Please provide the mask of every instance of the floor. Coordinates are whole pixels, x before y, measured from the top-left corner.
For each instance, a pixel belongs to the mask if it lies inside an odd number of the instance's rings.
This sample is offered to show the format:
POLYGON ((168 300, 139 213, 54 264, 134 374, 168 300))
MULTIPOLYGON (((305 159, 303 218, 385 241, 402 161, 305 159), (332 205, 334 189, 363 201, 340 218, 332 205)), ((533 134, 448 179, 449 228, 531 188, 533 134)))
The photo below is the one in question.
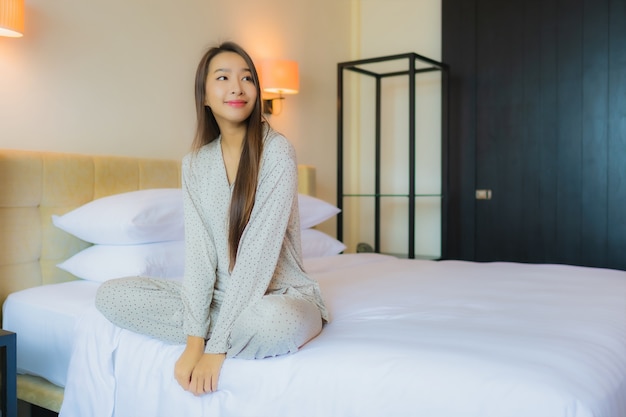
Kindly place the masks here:
POLYGON ((20 400, 18 400, 18 417, 58 417, 58 414, 49 410, 33 405, 27 403, 20 400))

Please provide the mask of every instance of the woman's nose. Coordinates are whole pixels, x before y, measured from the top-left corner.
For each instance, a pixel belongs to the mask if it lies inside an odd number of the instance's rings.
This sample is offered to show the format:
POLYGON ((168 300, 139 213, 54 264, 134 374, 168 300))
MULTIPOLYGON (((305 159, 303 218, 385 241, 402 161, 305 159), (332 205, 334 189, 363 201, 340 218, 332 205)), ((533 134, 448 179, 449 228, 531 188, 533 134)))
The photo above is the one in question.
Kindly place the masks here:
POLYGON ((231 93, 235 95, 241 95, 243 92, 243 90, 241 86, 241 83, 237 81, 235 81, 232 86, 232 90, 231 93))

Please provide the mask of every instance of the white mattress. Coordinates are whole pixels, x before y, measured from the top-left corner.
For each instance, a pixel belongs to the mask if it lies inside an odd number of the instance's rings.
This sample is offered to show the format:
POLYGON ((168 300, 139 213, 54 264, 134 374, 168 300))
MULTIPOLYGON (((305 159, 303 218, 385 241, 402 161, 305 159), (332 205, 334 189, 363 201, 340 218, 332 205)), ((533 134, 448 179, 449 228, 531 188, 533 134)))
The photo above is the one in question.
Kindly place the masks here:
POLYGON ((383 415, 453 417, 626 417, 626 272, 557 265, 533 265, 506 263, 437 262, 401 260, 372 253, 305 260, 308 271, 319 281, 333 319, 320 335, 293 355, 259 361, 229 360, 224 364, 218 393, 197 398, 181 389, 172 377, 173 365, 183 349, 114 327, 94 309, 93 300, 98 283, 78 281, 33 288, 10 295, 3 308, 3 328, 18 332, 18 369, 67 387, 61 417, 86 416, 115 416, 120 417, 189 415, 218 416, 306 416, 377 417, 383 415), (68 364, 75 334, 74 355, 68 375, 68 364))
POLYGON ((293 355, 254 361, 230 359, 224 363, 217 393, 196 397, 180 388, 173 377, 173 367, 184 347, 167 344, 114 327, 91 306, 79 322, 60 417, 212 416, 331 417, 429 416, 434 417, 625 417, 626 413, 626 272, 568 266, 403 260, 372 254, 358 254, 306 261, 308 271, 319 281, 333 319, 318 336, 293 355))
POLYGON ((67 369, 70 357, 76 319, 93 305, 96 290, 100 283, 79 280, 70 282, 36 287, 10 294, 3 305, 3 329, 15 332, 17 336, 17 372, 40 376, 59 386, 64 386, 67 378, 67 369))

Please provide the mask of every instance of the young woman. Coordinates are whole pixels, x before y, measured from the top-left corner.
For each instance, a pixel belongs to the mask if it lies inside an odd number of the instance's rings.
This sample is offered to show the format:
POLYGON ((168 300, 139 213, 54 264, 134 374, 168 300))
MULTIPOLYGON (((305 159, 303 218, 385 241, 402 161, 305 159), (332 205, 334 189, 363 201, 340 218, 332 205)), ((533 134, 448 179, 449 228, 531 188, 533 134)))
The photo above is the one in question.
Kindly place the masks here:
POLYGON ((119 326, 173 343, 185 343, 186 347, 175 365, 174 376, 183 388, 197 395, 217 390, 221 367, 226 357, 257 359, 293 352, 318 334, 328 317, 317 283, 307 276, 302 267, 297 188, 297 164, 294 149, 286 139, 271 128, 262 116, 259 78, 250 56, 236 43, 228 42, 210 49, 199 63, 195 83, 197 130, 191 152, 183 160, 182 169, 185 216, 185 275, 182 284, 172 281, 139 277, 124 278, 105 282, 98 291, 96 305, 107 318, 119 326))

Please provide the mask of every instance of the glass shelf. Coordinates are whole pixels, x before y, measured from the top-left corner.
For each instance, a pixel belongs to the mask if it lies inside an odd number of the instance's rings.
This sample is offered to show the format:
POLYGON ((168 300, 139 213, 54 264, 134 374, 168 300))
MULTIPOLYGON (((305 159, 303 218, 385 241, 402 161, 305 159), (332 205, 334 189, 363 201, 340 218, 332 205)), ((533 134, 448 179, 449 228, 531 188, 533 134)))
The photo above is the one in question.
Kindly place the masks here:
MULTIPOLYGON (((377 194, 373 193, 361 194, 353 194, 349 193, 347 194, 343 194, 343 197, 407 197, 408 199, 409 195, 407 194, 377 194)), ((442 197, 442 194, 416 194, 413 196, 418 197, 442 197)))
POLYGON ((443 252, 445 210, 447 195, 445 171, 447 162, 447 101, 448 65, 414 53, 401 54, 338 63, 337 105, 337 205, 340 210, 337 216, 337 238, 351 248, 365 241, 375 253, 394 253, 398 257, 437 259, 439 255, 429 256, 433 252, 443 252))
MULTIPOLYGON (((441 259, 440 256, 434 255, 417 255, 417 254, 411 259, 424 260, 428 260, 437 261, 441 259)), ((396 257, 400 259, 407 259, 409 258, 408 254, 389 253, 383 252, 381 253, 387 255, 388 255, 396 257)))

